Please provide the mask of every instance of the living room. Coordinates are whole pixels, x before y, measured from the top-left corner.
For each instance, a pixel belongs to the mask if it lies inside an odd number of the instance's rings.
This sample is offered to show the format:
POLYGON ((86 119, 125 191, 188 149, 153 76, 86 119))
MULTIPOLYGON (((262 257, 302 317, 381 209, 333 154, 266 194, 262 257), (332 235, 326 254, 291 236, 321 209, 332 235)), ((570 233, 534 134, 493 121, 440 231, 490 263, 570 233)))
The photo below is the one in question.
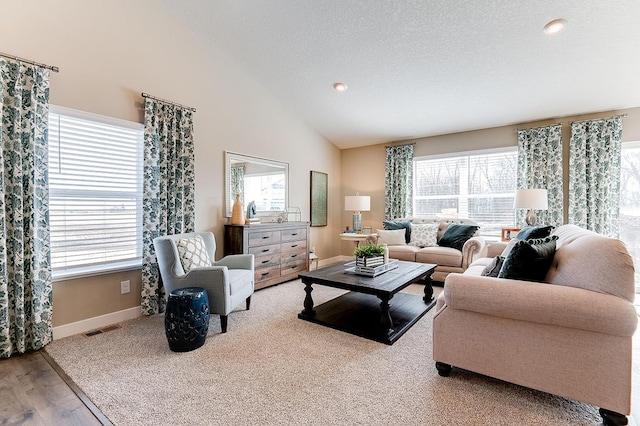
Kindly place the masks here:
MULTIPOLYGON (((4 18, 0 31, 3 53, 57 66, 61 71, 51 74, 50 104, 138 123, 144 122, 143 92, 196 108, 194 115, 195 143, 195 229, 213 231, 217 241, 222 242, 225 221, 224 176, 224 152, 230 151, 289 163, 290 205, 299 207, 304 221, 310 217, 309 194, 310 170, 321 171, 328 175, 328 208, 327 227, 311 227, 310 244, 323 262, 353 252, 352 243, 339 240, 338 234, 351 222, 351 212, 344 211, 344 196, 358 193, 371 196, 371 210, 363 215, 365 224, 375 229, 382 226, 384 215, 384 179, 385 145, 412 142, 416 157, 451 153, 517 147, 516 129, 563 123, 563 144, 568 147, 570 121, 604 118, 624 114, 623 142, 640 141, 640 102, 631 104, 611 99, 606 108, 563 114, 551 103, 541 104, 535 119, 507 122, 496 116, 494 125, 450 131, 427 137, 408 131, 404 137, 396 137, 370 145, 339 147, 282 103, 277 95, 238 63, 229 53, 206 42, 177 17, 169 1, 103 2, 67 0, 63 2, 27 1, 2 2, 0 9, 4 18)), ((141 273, 139 269, 94 276, 55 281, 53 285, 54 337, 63 337, 102 326, 101 321, 117 322, 140 316, 141 273), (130 281, 130 293, 121 294, 122 281, 130 281)), ((637 78, 630 82, 626 91, 639 94, 637 78)), ((335 102, 333 90, 329 80, 327 96, 335 102)), ((638 9, 634 4, 628 15, 637 17, 638 9)), ((482 100, 474 100, 473 108, 482 108, 482 100)), ((458 115, 465 116, 467 107, 461 105, 458 115)), ((625 48, 634 49, 633 41, 626 40, 625 48)), ((217 259, 222 256, 222 244, 218 245, 217 259)), ((497 90, 501 82, 493 82, 497 90)))

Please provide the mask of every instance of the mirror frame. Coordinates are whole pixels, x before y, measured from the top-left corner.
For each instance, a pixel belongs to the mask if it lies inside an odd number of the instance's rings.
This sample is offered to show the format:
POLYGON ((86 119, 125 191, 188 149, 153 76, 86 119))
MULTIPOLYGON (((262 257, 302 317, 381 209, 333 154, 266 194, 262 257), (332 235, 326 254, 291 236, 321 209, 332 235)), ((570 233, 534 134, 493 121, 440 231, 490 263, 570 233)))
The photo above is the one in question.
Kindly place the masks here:
MULTIPOLYGON (((231 165, 232 161, 239 161, 281 168, 284 170, 285 178, 285 210, 289 205, 289 163, 277 161, 258 157, 246 155, 225 151, 225 213, 226 217, 231 217, 232 215, 233 202, 231 200, 231 183, 230 179, 231 171, 231 165)), ((257 217, 272 215, 275 211, 257 211, 257 217)))

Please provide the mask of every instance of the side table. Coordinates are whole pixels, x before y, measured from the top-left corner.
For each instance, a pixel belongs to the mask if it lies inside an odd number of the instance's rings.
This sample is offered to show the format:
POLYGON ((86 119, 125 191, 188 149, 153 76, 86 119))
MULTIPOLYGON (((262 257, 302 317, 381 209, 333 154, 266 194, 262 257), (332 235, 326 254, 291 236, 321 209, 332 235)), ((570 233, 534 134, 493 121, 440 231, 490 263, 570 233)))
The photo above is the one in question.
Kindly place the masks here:
POLYGON ((176 352, 184 352, 196 349, 203 345, 205 342, 208 331, 210 316, 210 307, 206 290, 198 287, 189 287, 187 288, 173 290, 169 295, 165 315, 165 327, 166 335, 170 349, 176 352))

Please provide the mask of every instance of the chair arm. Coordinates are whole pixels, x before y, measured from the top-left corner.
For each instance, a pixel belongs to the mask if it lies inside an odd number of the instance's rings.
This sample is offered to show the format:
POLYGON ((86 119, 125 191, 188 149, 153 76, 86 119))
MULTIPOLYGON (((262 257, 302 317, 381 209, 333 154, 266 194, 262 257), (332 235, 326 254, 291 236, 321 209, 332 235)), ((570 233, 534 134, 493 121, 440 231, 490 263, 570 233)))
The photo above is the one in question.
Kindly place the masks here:
POLYGON ((516 320, 552 325, 626 337, 633 336, 638 320, 633 304, 620 297, 572 287, 525 281, 453 273, 447 276, 444 289, 444 300, 447 307, 516 320))
POLYGON ((225 284, 229 282, 228 269, 226 266, 214 266, 194 269, 181 276, 174 276, 174 288, 197 287, 202 287, 204 283, 219 283, 220 287, 225 287, 225 284))
POLYGON ((237 254, 235 255, 228 255, 216 262, 215 263, 216 266, 225 266, 231 269, 239 269, 254 270, 254 254, 237 254))
POLYGON ((465 271, 473 261, 475 256, 480 253, 483 249, 485 245, 485 240, 481 237, 477 236, 471 238, 464 243, 462 250, 462 267, 465 271))

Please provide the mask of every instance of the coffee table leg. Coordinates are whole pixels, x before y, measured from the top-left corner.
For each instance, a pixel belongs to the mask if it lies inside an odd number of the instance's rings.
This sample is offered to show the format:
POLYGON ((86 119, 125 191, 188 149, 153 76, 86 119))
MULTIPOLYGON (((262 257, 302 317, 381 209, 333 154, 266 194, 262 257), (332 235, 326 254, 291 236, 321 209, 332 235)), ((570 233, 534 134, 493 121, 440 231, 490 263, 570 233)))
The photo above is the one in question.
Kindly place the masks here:
POLYGON ((381 314, 381 324, 384 331, 385 331, 388 337, 393 332, 392 325, 393 325, 392 320, 390 313, 390 307, 389 298, 385 296, 379 296, 381 301, 380 306, 382 311, 381 314))
POLYGON ((305 282, 305 290, 306 294, 304 302, 304 309, 301 313, 308 316, 315 316, 314 302, 312 298, 311 293, 313 290, 311 282, 305 282))
POLYGON ((432 275, 429 275, 424 278, 425 282, 424 295, 423 299, 425 303, 430 303, 433 299, 433 285, 432 287, 433 282, 431 276, 432 275))

